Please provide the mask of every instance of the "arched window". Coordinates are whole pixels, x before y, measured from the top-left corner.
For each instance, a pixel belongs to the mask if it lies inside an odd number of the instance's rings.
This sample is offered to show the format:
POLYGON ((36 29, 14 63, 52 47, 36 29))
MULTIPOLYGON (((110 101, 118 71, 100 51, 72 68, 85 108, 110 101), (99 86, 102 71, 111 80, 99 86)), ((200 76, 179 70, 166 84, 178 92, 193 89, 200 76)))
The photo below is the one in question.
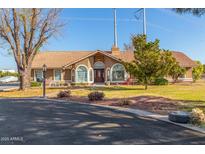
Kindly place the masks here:
POLYGON ((112 69, 112 81, 124 81, 125 79, 125 72, 126 74, 124 66, 121 64, 115 64, 112 69))
POLYGON ((84 66, 79 66, 77 69, 77 82, 87 82, 88 81, 87 78, 88 74, 87 76, 87 68, 84 66))
POLYGON ((95 61, 94 68, 95 69, 104 69, 105 67, 104 63, 100 61, 96 62, 95 61))

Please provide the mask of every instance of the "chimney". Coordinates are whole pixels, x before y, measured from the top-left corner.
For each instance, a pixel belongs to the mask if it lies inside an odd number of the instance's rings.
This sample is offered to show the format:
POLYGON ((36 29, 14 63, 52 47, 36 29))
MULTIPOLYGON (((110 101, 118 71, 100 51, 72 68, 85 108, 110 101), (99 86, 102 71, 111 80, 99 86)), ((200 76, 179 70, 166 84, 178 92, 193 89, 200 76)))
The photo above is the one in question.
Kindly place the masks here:
POLYGON ((118 47, 114 46, 113 46, 111 50, 113 56, 119 56, 120 54, 120 49, 118 47))
POLYGON ((117 17, 116 13, 116 9, 114 9, 114 44, 111 50, 112 51, 112 55, 116 56, 120 55, 120 51, 118 47, 117 46, 117 22, 116 15, 117 17))

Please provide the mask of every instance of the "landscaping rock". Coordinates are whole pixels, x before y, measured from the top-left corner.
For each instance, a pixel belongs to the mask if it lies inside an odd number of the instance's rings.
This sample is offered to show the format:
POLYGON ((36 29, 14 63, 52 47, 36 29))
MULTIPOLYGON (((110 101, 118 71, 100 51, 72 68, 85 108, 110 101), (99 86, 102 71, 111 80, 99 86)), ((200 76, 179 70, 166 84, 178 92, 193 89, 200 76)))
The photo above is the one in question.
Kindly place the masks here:
POLYGON ((176 111, 169 113, 169 117, 168 115, 170 121, 176 122, 179 123, 188 123, 190 120, 190 113, 181 111, 176 111))

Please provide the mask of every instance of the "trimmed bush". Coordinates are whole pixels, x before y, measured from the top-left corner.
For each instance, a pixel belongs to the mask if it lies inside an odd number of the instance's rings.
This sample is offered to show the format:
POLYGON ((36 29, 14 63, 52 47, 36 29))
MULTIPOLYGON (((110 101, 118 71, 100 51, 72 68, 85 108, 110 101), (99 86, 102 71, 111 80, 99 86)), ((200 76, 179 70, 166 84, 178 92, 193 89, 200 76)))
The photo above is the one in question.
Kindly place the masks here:
POLYGON ((195 108, 193 109, 192 110, 190 118, 190 122, 195 125, 200 125, 205 123, 205 114, 202 112, 204 111, 198 108, 195 108))
POLYGON ((69 90, 62 90, 64 91, 60 91, 57 95, 58 98, 65 98, 65 97, 69 98, 71 95, 71 91, 69 90))
POLYGON ((105 85, 108 86, 112 85, 111 84, 110 81, 106 81, 105 85))
POLYGON ((94 101, 103 100, 104 96, 105 96, 103 92, 94 91, 96 92, 92 92, 88 94, 88 97, 90 101, 94 101))
POLYGON ((168 85, 168 80, 167 80, 163 78, 157 78, 156 80, 155 78, 154 85, 168 85))
POLYGON ((125 99, 120 99, 118 103, 120 106, 130 105, 131 103, 131 101, 127 99, 123 98, 125 99))
POLYGON ((37 82, 33 81, 35 82, 31 82, 31 87, 40 87, 42 83, 41 82, 37 82))

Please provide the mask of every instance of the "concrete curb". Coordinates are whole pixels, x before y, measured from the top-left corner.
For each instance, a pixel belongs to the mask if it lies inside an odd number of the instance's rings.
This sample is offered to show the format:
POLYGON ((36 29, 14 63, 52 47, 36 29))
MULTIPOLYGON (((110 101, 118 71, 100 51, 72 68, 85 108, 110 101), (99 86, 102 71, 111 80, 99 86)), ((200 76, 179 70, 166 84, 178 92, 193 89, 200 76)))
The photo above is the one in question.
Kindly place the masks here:
MULTIPOLYGON (((196 127, 196 126, 189 124, 182 124, 173 122, 168 120, 168 115, 162 115, 146 111, 138 109, 122 108, 124 107, 110 106, 106 105, 92 104, 82 102, 72 101, 63 100, 53 99, 37 97, 33 97, 29 98, 11 98, 14 99, 23 99, 42 100, 52 101, 52 103, 56 103, 56 104, 60 102, 61 103, 67 104, 70 103, 76 103, 85 105, 96 106, 101 107, 108 108, 120 111, 131 113, 135 114, 139 116, 147 117, 159 120, 165 122, 169 123, 186 128, 192 130, 205 134, 205 128, 196 127)), ((40 102, 41 104, 45 103, 49 104, 51 102, 40 102)), ((4 98, 0 98, 1 99, 6 99, 4 98)), ((25 103, 27 103, 26 101, 25 103)))

